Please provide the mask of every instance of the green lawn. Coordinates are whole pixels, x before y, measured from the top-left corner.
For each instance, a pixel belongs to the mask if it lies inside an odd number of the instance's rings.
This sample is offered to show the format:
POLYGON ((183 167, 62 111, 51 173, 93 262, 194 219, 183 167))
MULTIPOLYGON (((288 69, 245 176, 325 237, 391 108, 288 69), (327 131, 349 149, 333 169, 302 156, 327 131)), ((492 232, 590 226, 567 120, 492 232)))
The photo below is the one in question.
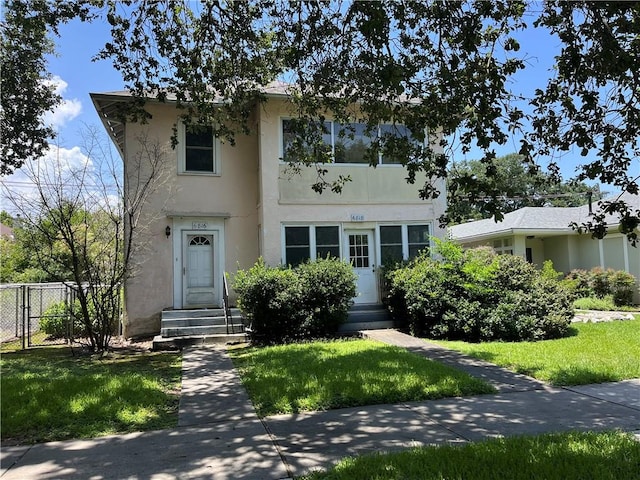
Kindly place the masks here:
POLYGON ((24 444, 73 438, 86 438, 109 434, 171 427, 177 424, 179 393, 181 377, 181 355, 173 353, 111 353, 104 357, 72 356, 70 348, 51 347, 0 354, 1 378, 1 437, 3 442, 24 444))
POLYGON ((537 479, 552 480, 580 480, 587 479, 610 480, 640 480, 640 444, 629 435, 617 432, 599 433, 568 433, 492 440, 458 446, 435 446, 419 448, 388 454, 384 453, 344 459, 327 472, 318 472, 303 478, 310 480, 444 480, 493 480, 498 479, 521 480, 537 479))
POLYGON ((319 342, 239 349, 230 352, 259 415, 264 416, 281 413, 332 409, 353 406, 391 403, 487 393, 494 393, 493 387, 462 372, 428 360, 403 349, 368 340, 345 340, 343 341, 319 342))
POLYGON ((536 342, 502 342, 474 343, 440 341, 436 343, 491 362, 556 385, 574 385, 615 381, 633 378, 640 378, 640 317, 634 320, 597 323, 577 323, 572 325, 572 336, 561 339, 536 342))

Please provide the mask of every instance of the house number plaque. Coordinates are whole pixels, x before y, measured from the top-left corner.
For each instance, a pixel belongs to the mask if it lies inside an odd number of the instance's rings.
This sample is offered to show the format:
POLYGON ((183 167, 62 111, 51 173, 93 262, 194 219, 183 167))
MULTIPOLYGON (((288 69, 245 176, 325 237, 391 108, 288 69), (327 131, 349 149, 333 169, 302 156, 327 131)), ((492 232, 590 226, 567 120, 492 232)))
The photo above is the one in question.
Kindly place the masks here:
POLYGON ((195 230, 206 230, 207 228, 207 223, 203 222, 192 222, 192 229, 195 230))
POLYGON ((351 214, 351 221, 354 222, 363 222, 365 218, 364 214, 351 214))

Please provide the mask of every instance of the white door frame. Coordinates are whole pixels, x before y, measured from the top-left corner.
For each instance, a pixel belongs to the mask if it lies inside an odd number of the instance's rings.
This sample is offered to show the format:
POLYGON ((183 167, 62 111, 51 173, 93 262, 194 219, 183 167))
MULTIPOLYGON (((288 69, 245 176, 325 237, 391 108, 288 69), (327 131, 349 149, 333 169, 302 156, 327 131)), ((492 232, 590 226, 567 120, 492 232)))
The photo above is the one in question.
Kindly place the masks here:
POLYGON ((186 278, 185 272, 187 267, 185 257, 188 235, 208 235, 213 236, 213 256, 215 299, 213 306, 222 306, 222 287, 225 265, 224 219, 219 217, 174 217, 172 226, 173 258, 174 269, 173 274, 173 308, 178 309, 184 308, 184 290, 186 278))
POLYGON ((369 266, 365 268, 353 268, 357 276, 358 293, 354 300, 354 304, 375 304, 379 302, 379 298, 378 285, 376 271, 376 251, 377 253, 375 228, 344 228, 344 258, 347 262, 351 262, 350 253, 350 246, 349 235, 367 235, 368 241, 368 260, 369 266), (365 289, 361 288, 364 281, 365 289))

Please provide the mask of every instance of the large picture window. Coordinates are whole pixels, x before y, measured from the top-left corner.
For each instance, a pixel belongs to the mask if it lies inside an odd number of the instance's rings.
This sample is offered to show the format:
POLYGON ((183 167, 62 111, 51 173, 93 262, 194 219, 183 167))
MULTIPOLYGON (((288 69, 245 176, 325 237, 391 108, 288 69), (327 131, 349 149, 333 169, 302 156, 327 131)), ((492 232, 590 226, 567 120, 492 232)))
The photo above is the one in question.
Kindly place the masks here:
MULTIPOLYGON (((332 154, 332 122, 325 122, 322 124, 317 124, 319 131, 317 132, 320 138, 310 138, 305 140, 299 147, 303 149, 305 153, 313 155, 319 162, 323 162, 322 153, 332 154)), ((285 119, 282 122, 283 159, 288 160, 288 156, 295 155, 295 151, 293 151, 295 139, 298 137, 297 120, 289 119, 285 119)))
MULTIPOLYGON (((397 140, 404 139, 415 145, 419 144, 418 140, 413 137, 409 128, 403 125, 382 124, 375 128, 369 129, 366 124, 356 122, 341 124, 336 122, 326 121, 322 125, 318 124, 320 130, 318 139, 305 141, 302 146, 308 153, 313 153, 320 161, 324 161, 320 153, 329 153, 335 163, 348 164, 370 164, 370 157, 366 155, 367 150, 375 139, 379 137, 392 137, 397 140)), ((299 134, 297 119, 282 119, 282 158, 287 162, 295 153, 293 147, 294 141, 299 134)), ((375 163, 380 164, 401 164, 410 161, 405 154, 399 153, 384 154, 380 153, 375 163)), ((393 151, 393 141, 390 147, 393 151)))
POLYGON ((340 258, 340 238, 338 226, 284 226, 284 238, 285 242, 284 251, 285 256, 284 260, 284 264, 294 266, 309 260, 331 257, 340 258))
POLYGON ((190 125, 180 124, 178 136, 178 145, 179 173, 198 174, 218 174, 217 140, 213 134, 213 127, 205 125, 190 125))

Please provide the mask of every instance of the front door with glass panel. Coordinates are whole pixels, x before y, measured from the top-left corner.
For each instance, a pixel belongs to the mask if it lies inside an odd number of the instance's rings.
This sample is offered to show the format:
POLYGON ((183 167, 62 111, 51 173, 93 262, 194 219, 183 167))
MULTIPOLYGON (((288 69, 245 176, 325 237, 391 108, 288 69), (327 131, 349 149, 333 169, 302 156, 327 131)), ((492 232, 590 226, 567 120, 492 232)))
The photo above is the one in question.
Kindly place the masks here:
POLYGON ((183 305, 185 308, 194 307, 202 307, 213 306, 217 300, 215 276, 214 273, 214 243, 215 237, 211 234, 186 234, 183 240, 185 244, 184 248, 183 267, 183 305))
POLYGON ((375 260, 374 256, 375 248, 373 231, 363 230, 345 230, 346 243, 348 246, 348 260, 351 264, 357 276, 357 295, 354 299, 354 303, 359 304, 378 303, 378 295, 377 282, 375 272, 375 260))

